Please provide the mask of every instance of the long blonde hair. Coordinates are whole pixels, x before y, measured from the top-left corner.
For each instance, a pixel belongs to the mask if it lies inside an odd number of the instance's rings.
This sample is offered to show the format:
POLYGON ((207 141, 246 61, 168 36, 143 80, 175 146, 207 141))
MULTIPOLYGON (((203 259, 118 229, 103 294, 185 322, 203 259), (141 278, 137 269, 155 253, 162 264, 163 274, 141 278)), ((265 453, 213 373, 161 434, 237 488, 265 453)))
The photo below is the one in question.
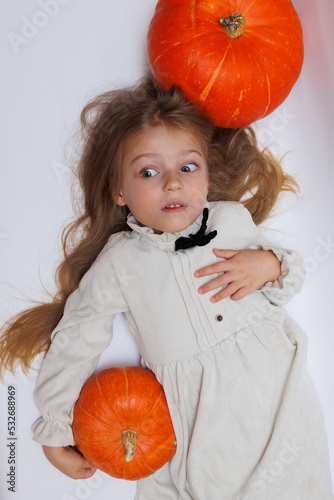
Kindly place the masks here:
POLYGON ((61 319, 67 298, 77 288, 80 281, 103 248, 111 234, 129 229, 126 222, 128 211, 127 207, 120 207, 115 203, 111 193, 120 189, 122 155, 126 142, 133 133, 161 124, 180 128, 192 132, 201 138, 206 150, 210 176, 209 201, 227 200, 242 201, 253 217, 257 225, 267 218, 275 205, 281 191, 296 191, 298 187, 293 178, 284 173, 280 164, 268 150, 260 151, 252 128, 228 129, 214 127, 209 118, 185 99, 179 89, 174 88, 169 91, 159 88, 150 73, 135 86, 119 90, 113 90, 100 95, 87 104, 81 113, 82 151, 77 169, 77 173, 83 195, 81 214, 63 230, 62 237, 64 259, 56 271, 57 292, 52 296, 52 300, 27 309, 9 320, 3 327, 0 342, 0 375, 5 369, 13 372, 18 363, 26 373, 37 354, 48 351, 52 331, 61 319))

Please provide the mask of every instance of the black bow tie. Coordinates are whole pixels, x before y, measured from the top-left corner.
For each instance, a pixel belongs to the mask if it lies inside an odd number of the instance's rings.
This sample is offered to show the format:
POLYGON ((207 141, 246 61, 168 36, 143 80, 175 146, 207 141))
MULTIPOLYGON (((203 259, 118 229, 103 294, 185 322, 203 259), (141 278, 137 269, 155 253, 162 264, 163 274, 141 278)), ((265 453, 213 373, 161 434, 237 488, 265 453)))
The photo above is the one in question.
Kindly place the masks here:
POLYGON ((217 235, 217 231, 215 230, 207 234, 205 232, 207 227, 206 223, 208 219, 209 212, 208 208, 204 208, 203 213, 203 217, 201 226, 198 232, 194 235, 190 234, 189 237, 182 237, 178 238, 175 242, 175 251, 182 249, 186 249, 195 246, 205 246, 217 235))

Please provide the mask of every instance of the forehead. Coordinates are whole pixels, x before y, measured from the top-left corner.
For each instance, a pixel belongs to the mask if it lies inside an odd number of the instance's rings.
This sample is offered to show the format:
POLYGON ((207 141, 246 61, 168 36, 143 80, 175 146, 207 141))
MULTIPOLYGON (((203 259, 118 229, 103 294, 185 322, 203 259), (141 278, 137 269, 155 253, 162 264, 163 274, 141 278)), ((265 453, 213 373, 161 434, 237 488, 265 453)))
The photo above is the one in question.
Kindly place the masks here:
POLYGON ((198 153, 205 157, 205 149, 203 139, 196 133, 173 126, 168 126, 160 125, 133 133, 126 142, 125 147, 124 158, 130 159, 131 156, 135 157, 141 154, 155 154, 160 155, 181 154, 193 151, 198 153))

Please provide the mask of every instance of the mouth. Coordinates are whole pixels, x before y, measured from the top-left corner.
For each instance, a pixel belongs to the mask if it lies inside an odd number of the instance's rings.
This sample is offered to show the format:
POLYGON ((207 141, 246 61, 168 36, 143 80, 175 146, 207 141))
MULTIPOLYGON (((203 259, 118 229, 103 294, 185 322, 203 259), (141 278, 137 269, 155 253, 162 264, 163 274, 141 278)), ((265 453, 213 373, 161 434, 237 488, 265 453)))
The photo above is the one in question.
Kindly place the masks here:
POLYGON ((186 209, 186 205, 184 203, 175 201, 175 202, 170 203, 163 208, 162 210, 166 212, 177 212, 186 209))

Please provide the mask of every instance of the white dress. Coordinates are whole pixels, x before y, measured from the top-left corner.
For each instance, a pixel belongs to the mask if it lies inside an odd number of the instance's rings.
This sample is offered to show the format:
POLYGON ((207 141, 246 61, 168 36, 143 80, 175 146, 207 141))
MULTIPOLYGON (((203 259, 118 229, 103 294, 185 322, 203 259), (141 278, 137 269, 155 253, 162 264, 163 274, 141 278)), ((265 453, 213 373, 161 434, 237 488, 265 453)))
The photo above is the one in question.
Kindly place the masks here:
POLYGON ((303 261, 297 252, 272 248, 262 237, 247 211, 241 204, 232 202, 214 202, 207 205, 209 209, 208 232, 216 228, 218 235, 206 246, 174 251, 175 238, 197 232, 200 226, 201 217, 186 230, 179 233, 154 234, 152 229, 139 226, 131 215, 127 221, 132 231, 114 234, 67 301, 63 317, 53 333, 51 347, 42 365, 37 383, 35 399, 42 416, 33 426, 35 440, 48 446, 62 446, 74 444, 71 426, 73 406, 85 381, 94 371, 100 354, 111 342, 113 317, 121 311, 138 344, 143 364, 154 372, 165 391, 177 439, 177 451, 172 460, 156 473, 138 482, 137 500, 333 500, 326 435, 322 414, 311 382, 305 369, 307 345, 307 337, 281 306, 300 290, 304 279, 303 261), (232 249, 255 248, 272 249, 281 262, 281 276, 275 283, 269 282, 261 289, 236 302, 228 298, 214 304, 210 302, 210 294, 199 295, 197 287, 213 278, 194 278, 197 269, 214 262, 213 248, 232 249))

